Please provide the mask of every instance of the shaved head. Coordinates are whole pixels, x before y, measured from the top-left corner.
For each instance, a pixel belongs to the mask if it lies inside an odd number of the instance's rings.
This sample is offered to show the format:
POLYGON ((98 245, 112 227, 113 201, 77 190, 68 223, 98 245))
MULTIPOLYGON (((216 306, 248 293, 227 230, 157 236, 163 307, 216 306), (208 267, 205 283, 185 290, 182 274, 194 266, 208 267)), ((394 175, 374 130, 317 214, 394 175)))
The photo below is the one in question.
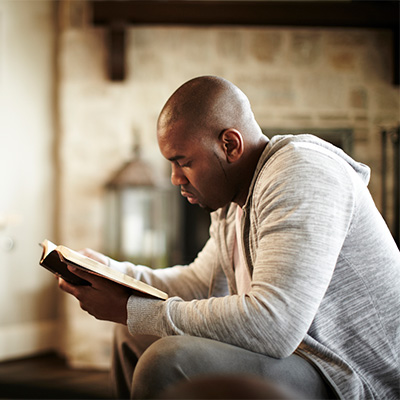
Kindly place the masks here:
POLYGON ((201 76, 193 79, 185 83, 174 92, 165 105, 160 114, 158 122, 158 130, 163 129, 171 126, 179 122, 184 123, 188 128, 187 132, 195 135, 200 132, 203 134, 209 134, 213 136, 218 136, 222 130, 229 128, 235 128, 242 132, 242 134, 250 134, 253 130, 260 131, 255 120, 249 101, 244 93, 240 89, 230 82, 222 78, 214 76, 201 76))

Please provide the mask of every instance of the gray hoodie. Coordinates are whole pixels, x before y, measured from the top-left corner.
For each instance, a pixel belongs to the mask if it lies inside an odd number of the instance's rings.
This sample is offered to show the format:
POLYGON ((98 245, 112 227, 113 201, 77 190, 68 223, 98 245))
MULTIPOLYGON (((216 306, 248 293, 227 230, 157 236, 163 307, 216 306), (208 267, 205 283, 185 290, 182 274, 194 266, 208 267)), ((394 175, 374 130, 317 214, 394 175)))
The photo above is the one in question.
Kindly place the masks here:
POLYGON ((252 277, 251 291, 238 296, 233 268, 233 249, 235 238, 235 203, 213 212, 209 240, 194 262, 188 266, 178 266, 154 271, 142 266, 118 264, 111 259, 110 264, 169 293, 171 297, 166 301, 131 297, 128 302, 128 328, 132 334, 141 333, 161 336, 186 334, 214 339, 278 358, 283 358, 295 353, 307 359, 325 375, 342 399, 399 399, 400 307, 400 254, 387 227, 368 192, 369 168, 353 160, 339 149, 311 135, 273 137, 259 160, 242 217, 243 246, 248 269, 252 277))

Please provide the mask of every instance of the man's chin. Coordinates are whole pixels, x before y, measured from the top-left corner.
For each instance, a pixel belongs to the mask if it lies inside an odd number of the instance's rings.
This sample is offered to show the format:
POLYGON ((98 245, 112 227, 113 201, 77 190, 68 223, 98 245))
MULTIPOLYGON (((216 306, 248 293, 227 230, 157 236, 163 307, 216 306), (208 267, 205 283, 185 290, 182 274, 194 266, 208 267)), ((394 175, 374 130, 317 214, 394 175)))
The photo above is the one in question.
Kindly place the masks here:
POLYGON ((197 204, 203 209, 209 213, 212 213, 213 212, 217 210, 211 208, 208 206, 204 205, 200 203, 197 204))
POLYGON ((197 198, 189 196, 187 196, 187 198, 188 202, 192 205, 197 205, 201 208, 205 210, 210 213, 211 213, 217 210, 215 209, 210 207, 200 202, 197 198))

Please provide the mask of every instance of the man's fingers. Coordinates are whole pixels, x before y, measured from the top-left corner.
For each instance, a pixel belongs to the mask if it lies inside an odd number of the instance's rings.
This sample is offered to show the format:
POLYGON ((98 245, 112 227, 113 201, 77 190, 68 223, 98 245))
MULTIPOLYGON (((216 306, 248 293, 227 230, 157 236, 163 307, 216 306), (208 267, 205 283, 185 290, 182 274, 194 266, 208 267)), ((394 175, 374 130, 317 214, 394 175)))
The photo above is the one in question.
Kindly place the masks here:
POLYGON ((58 286, 64 291, 76 297, 78 296, 77 287, 77 286, 71 284, 66 281, 60 277, 58 279, 58 286))
POLYGON ((81 307, 84 311, 88 311, 85 305, 82 301, 84 299, 85 295, 84 289, 85 290, 86 290, 90 287, 86 286, 78 286, 71 284, 67 282, 63 279, 59 277, 59 287, 64 291, 69 294, 70 294, 76 298, 79 302, 81 307))
POLYGON ((90 283, 93 284, 93 280, 96 280, 94 275, 81 269, 71 265, 69 265, 67 266, 70 272, 86 280, 90 283))
POLYGON ((81 269, 71 265, 68 265, 68 269, 74 274, 84 279, 90 283, 93 288, 102 288, 110 283, 106 278, 87 272, 81 269))
POLYGON ((67 282, 59 277, 59 287, 64 291, 74 296, 79 302, 81 308, 98 319, 111 321, 126 324, 127 316, 126 304, 131 293, 129 289, 115 283, 106 279, 86 272, 72 266, 68 266, 69 270, 73 273, 89 281, 93 285, 74 285, 67 282))

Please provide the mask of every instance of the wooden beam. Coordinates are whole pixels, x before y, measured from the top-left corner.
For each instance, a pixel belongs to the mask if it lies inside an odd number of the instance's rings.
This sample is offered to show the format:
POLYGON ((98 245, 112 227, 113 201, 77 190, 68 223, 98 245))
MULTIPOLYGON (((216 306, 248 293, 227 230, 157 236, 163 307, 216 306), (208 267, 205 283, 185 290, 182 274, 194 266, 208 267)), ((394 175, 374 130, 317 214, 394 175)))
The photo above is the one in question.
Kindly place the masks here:
MULTIPOLYGON (((399 16, 400 10, 398 1, 365 1, 361 0, 347 1, 228 1, 208 0, 204 1, 180 0, 110 0, 106 1, 91 1, 92 7, 92 20, 95 25, 111 27, 117 21, 122 21, 127 25, 173 25, 206 26, 215 25, 219 26, 228 25, 254 26, 325 27, 366 28, 389 29, 393 34, 393 58, 394 84, 398 85, 400 80, 399 41, 399 16)), ((119 54, 120 49, 111 47, 110 51, 121 61, 124 57, 119 54)), ((124 72, 116 74, 124 76, 124 72)))
POLYGON ((311 26, 327 27, 325 26, 388 28, 399 24, 399 2, 395 1, 229 1, 151 0, 144 1, 130 0, 111 0, 107 1, 92 1, 93 7, 93 22, 98 25, 106 25, 115 20, 123 20, 130 24, 217 25, 258 25, 311 26))
POLYGON ((108 70, 109 76, 112 81, 122 81, 125 79, 126 69, 126 53, 125 49, 126 37, 126 32, 125 25, 121 22, 114 21, 109 24, 107 33, 108 37, 108 70))

